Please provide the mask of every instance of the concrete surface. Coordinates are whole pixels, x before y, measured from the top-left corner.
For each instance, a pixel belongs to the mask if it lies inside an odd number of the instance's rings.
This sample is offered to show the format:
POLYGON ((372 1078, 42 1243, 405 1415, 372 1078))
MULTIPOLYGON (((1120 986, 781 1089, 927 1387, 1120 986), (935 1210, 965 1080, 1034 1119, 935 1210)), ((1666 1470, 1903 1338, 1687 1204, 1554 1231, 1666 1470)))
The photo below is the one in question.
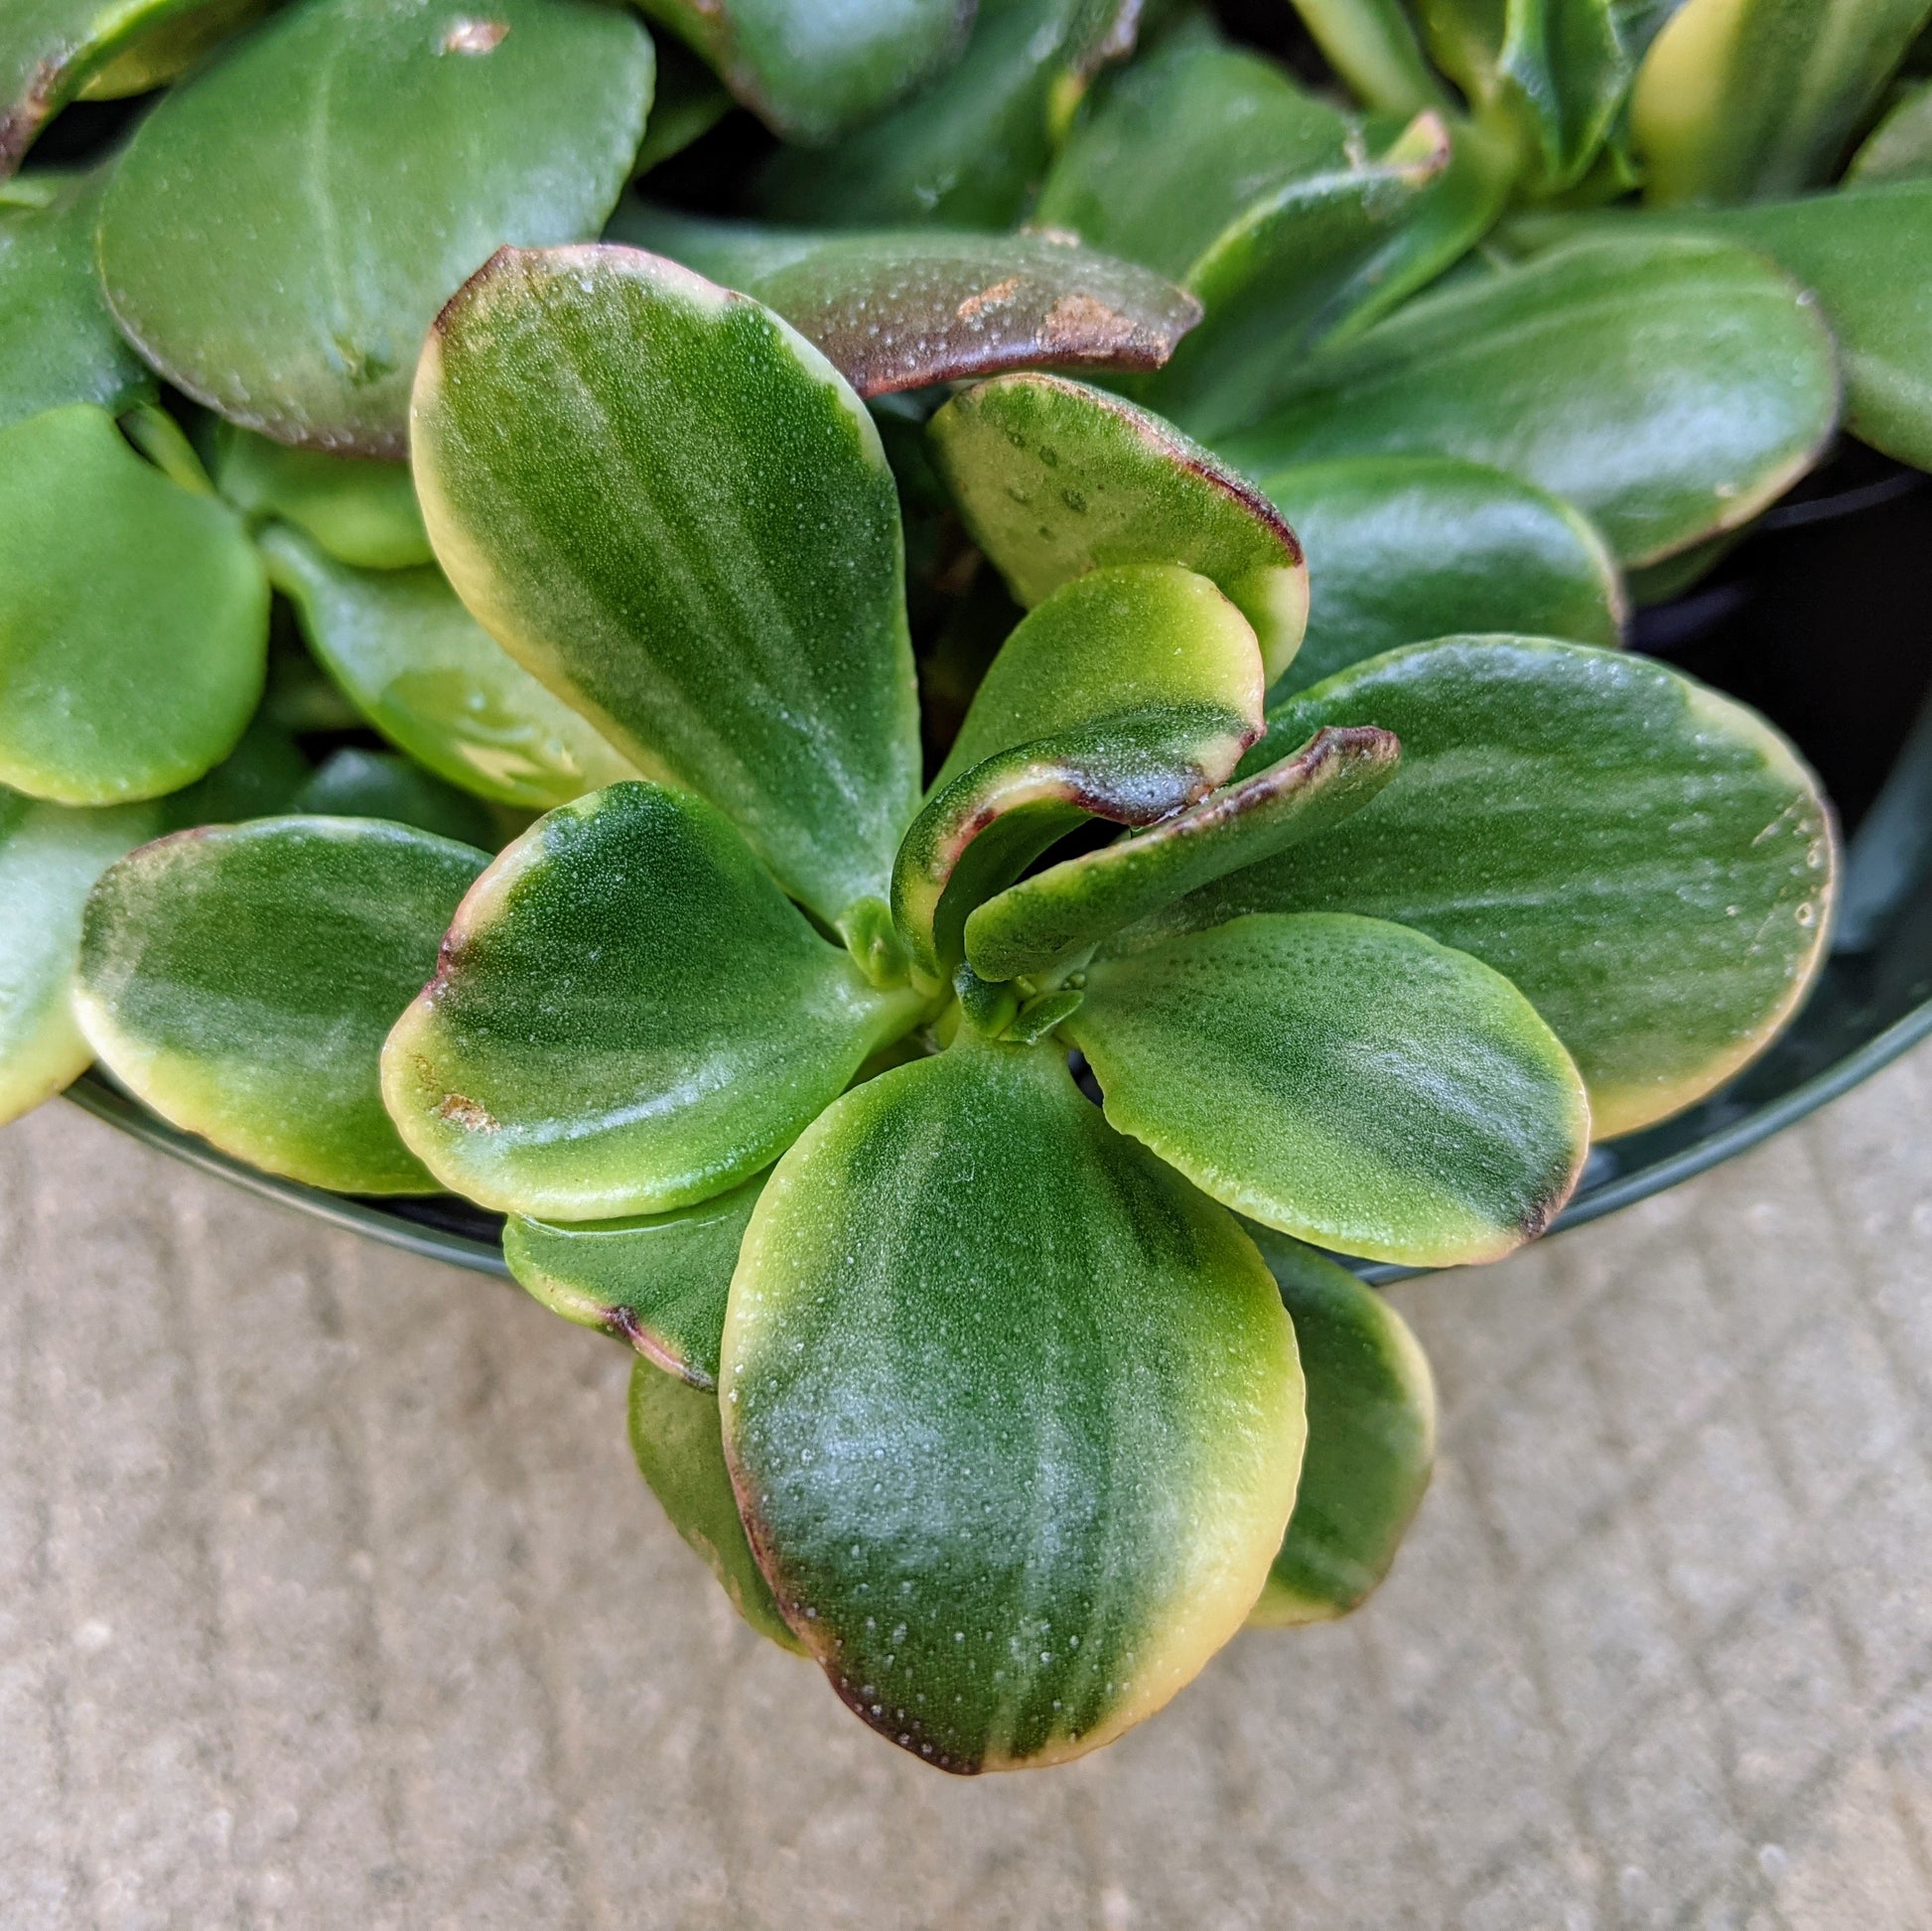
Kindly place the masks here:
POLYGON ((1310 1633, 1241 1637, 1166 1715, 1071 1769, 959 1783, 904 1758, 848 1719, 815 1673, 743 1630, 630 1472, 622 1439, 623 1354, 489 1281, 398 1258, 184 1170, 60 1104, 0 1134, 0 1252, 7 1306, 0 1401, 0 1924, 7 1926, 1008 1927, 1565 1930, 1627 1924, 1875 1931, 1932 1923, 1932 1057, 1923 1051, 1814 1121, 1693 1186, 1492 1269, 1399 1292, 1440 1368, 1446 1447, 1437 1484, 1393 1582, 1360 1617, 1310 1633))

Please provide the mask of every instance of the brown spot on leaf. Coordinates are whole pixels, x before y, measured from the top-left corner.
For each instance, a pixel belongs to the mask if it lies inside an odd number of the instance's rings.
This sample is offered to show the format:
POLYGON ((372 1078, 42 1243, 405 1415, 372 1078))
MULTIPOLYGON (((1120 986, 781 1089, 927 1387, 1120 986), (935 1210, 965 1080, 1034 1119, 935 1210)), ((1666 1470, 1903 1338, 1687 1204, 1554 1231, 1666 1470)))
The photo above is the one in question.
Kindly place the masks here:
POLYGON ((1041 332, 1042 346, 1049 352, 1088 357, 1133 341, 1136 331, 1133 321, 1089 294, 1072 291, 1056 300, 1044 319, 1041 332))
POLYGON ((959 303, 955 311, 956 317, 962 321, 971 321, 989 306, 995 306, 1010 300, 1022 286, 1020 276, 1010 276, 977 293, 968 296, 959 303))
POLYGON ((444 36, 441 46, 441 53, 479 56, 490 54, 509 33, 508 22, 493 19, 466 17, 456 21, 444 36))
POLYGON ((445 1094, 436 1109, 440 1118, 467 1131, 480 1132, 495 1132, 500 1124, 480 1104, 460 1093, 451 1092, 445 1094))

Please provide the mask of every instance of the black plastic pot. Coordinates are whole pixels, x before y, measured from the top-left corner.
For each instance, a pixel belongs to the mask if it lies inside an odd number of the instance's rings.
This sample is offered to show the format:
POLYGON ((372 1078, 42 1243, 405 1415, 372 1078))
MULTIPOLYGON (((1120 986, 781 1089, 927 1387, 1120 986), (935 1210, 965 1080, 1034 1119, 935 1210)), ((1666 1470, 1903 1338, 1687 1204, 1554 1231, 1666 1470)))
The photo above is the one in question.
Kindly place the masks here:
MULTIPOLYGON (((1577 1225, 1674 1184, 1762 1140, 1873 1072, 1932 1030, 1932 480, 1849 444, 1689 593, 1636 616, 1630 642, 1758 707, 1790 735, 1818 769, 1838 808, 1848 844, 1844 888, 1829 963, 1804 1011, 1771 1049, 1729 1084, 1678 1118, 1593 1150, 1581 1186, 1557 1228, 1577 1225)), ((330 1222, 419 1254, 501 1275, 500 1218, 453 1197, 381 1201, 333 1195, 250 1170, 160 1120, 97 1073, 86 1074, 68 1093, 87 1111, 180 1158, 330 1222)), ((1364 1278, 1386 1282, 1408 1270, 1358 1263, 1364 1278)))

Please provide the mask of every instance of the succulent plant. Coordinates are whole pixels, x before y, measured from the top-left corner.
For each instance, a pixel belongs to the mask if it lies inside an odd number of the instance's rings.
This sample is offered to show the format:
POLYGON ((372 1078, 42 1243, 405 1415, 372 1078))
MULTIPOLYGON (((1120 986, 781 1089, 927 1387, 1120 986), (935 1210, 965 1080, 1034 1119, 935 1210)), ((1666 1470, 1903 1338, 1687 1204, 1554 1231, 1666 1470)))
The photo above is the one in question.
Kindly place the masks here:
POLYGON ((1189 8, 1108 0, 646 0, 651 21, 600 0, 26 0, 1 27, 0 396, 0 1118, 58 1092, 92 1061, 163 1118, 266 1172, 361 1196, 453 1192, 502 1215, 508 1267, 540 1302, 633 1349, 629 1434, 643 1475, 755 1629, 813 1658, 868 1724, 949 1771, 1048 1763, 1100 1745, 1162 1705, 1239 1628, 1344 1614, 1385 1577, 1431 1472, 1434 1394, 1414 1336, 1334 1255, 1425 1268, 1498 1259, 1550 1225, 1598 1140, 1658 1122, 1724 1085, 1797 1010, 1825 952, 1836 835, 1819 783, 1765 719, 1622 642, 1628 608, 1689 586, 1847 431, 1904 464, 1932 464, 1932 140, 1919 68, 1931 0, 1297 0, 1271 56, 1189 8), (168 88, 137 116, 64 106, 168 88))

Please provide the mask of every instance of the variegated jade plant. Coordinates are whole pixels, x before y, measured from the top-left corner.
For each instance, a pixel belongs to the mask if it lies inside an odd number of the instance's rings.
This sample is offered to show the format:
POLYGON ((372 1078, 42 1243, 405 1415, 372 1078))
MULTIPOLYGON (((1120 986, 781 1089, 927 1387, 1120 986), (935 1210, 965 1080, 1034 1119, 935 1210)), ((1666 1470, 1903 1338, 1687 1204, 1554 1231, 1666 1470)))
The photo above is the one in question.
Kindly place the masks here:
POLYGON ((99 1065, 152 1111, 261 1171, 355 1196, 454 1193, 502 1214, 509 1267, 538 1300, 633 1348, 630 1437, 644 1476, 755 1629, 815 1659, 867 1724, 949 1771, 1047 1763, 1095 1747, 1165 1703, 1238 1627, 1343 1614, 1383 1579, 1431 1472, 1430 1372, 1400 1317, 1331 1255, 1428 1268, 1497 1259, 1550 1225, 1597 1139, 1658 1122, 1723 1085, 1796 1010, 1824 953, 1835 834, 1817 783, 1765 720, 1621 643, 1626 609, 1688 585, 1826 452, 1839 425, 1905 463, 1932 462, 1932 143, 1917 42, 1932 0, 1298 0, 1300 77, 1188 7, 1079 0, 646 0, 671 42, 597 0, 19 0, 0 21, 0 1118, 99 1065), (62 106, 179 80, 81 172, 29 152, 62 106), (783 138, 733 148, 734 98, 783 138), (689 208, 697 156, 729 179, 689 208))

